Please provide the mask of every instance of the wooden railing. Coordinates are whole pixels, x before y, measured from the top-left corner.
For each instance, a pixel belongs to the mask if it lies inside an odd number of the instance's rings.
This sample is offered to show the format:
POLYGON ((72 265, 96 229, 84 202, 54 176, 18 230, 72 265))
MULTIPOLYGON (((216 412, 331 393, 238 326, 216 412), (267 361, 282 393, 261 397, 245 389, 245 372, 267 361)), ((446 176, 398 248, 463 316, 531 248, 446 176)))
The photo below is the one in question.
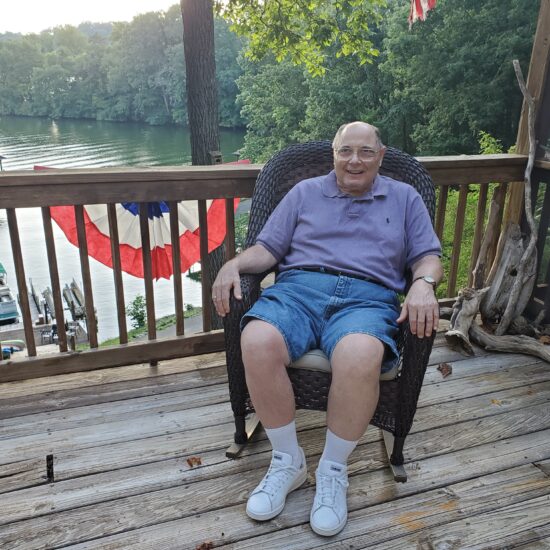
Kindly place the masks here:
MULTIPOLYGON (((537 236, 537 262, 538 272, 537 283, 532 300, 528 307, 529 312, 534 318, 544 309, 546 322, 550 317, 550 235, 549 231, 550 225, 550 161, 536 161, 531 177, 532 189, 531 197, 538 231, 537 236)), ((526 227, 525 219, 522 219, 522 227, 526 227)))
MULTIPOLYGON (((222 330, 211 330, 210 307, 210 286, 208 270, 206 199, 226 198, 227 227, 226 256, 231 257, 235 251, 233 205, 234 197, 251 197, 260 165, 226 166, 140 169, 55 170, 44 172, 5 172, 0 175, 0 208, 6 208, 28 353, 27 360, 0 362, 0 381, 5 381, 146 362, 153 364, 161 360, 222 350, 224 346, 222 330), (201 242, 203 333, 184 336, 182 289, 179 268, 179 245, 176 208, 171 208, 170 222, 173 247, 174 285, 174 308, 176 315, 176 336, 169 339, 156 340, 154 297, 147 213, 147 202, 165 201, 173 206, 181 200, 198 200, 201 242), (16 208, 41 207, 50 276, 59 337, 59 353, 46 356, 37 356, 27 290, 26 275, 17 222, 16 208), (90 349, 78 352, 69 351, 63 321, 64 317, 56 254, 49 206, 74 205, 75 211, 90 349), (95 328, 94 298, 91 283, 83 209, 86 204, 107 204, 112 247, 113 271, 120 345, 99 349, 95 328), (148 337, 146 342, 128 343, 118 243, 118 235, 115 205, 122 202, 135 202, 140 204, 139 216, 142 242, 148 337)), ((480 186, 480 199, 476 207, 475 237, 470 257, 476 254, 483 233, 488 185, 492 182, 522 181, 527 157, 516 155, 490 155, 486 156, 432 157, 420 159, 431 174, 438 188, 436 227, 438 235, 442 238, 446 224, 454 223, 453 242, 446 295, 455 295, 468 191, 475 186, 480 186), (450 186, 459 188, 459 198, 454 221, 446 216, 450 186)))

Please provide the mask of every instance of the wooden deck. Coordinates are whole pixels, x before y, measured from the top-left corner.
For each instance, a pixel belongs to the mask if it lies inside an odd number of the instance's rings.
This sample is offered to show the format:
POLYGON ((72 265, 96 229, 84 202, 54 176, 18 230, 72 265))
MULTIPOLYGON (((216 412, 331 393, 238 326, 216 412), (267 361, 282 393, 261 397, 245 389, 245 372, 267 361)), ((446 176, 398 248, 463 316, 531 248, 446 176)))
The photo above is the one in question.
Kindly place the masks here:
POLYGON ((1 550, 52 548, 90 549, 152 549, 156 550, 210 548, 295 549, 321 548, 362 549, 550 548, 550 365, 523 355, 479 353, 475 358, 465 358, 452 351, 437 337, 413 429, 405 447, 409 482, 396 485, 386 464, 379 430, 370 427, 350 461, 349 523, 342 533, 328 540, 313 534, 308 523, 314 469, 324 442, 324 414, 304 411, 298 413, 299 436, 311 468, 307 483, 289 497, 285 510, 277 519, 259 524, 245 517, 244 505, 248 492, 256 485, 271 457, 263 432, 238 461, 227 460, 224 453, 233 433, 223 353, 162 362, 157 369, 142 365, 0 384, 0 546, 1 550), (46 454, 54 454, 54 483, 46 482, 46 454), (453 373, 444 379, 436 367, 441 361, 452 364, 453 373), (189 466, 188 458, 199 457, 201 465, 189 466))

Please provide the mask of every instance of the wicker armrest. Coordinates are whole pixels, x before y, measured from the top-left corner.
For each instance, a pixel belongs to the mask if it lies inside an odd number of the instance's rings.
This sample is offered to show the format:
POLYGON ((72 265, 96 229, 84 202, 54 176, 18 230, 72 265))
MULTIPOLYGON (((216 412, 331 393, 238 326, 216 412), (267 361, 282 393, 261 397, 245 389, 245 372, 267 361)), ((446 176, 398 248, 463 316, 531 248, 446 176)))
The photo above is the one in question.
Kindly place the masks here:
POLYGON ((230 302, 230 313, 223 318, 225 338, 228 377, 232 406, 234 414, 244 416, 247 412, 247 400, 248 396, 242 359, 240 343, 240 323, 243 316, 252 306, 259 297, 261 290, 260 284, 265 274, 241 274, 241 282, 242 300, 237 300, 231 293, 230 302))

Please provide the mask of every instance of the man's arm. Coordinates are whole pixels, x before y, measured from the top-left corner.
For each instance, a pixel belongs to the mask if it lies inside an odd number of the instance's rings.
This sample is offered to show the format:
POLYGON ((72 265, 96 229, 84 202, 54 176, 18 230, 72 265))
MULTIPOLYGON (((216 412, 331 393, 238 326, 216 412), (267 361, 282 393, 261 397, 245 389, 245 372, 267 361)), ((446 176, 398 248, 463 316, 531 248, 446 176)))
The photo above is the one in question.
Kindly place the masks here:
POLYGON ((240 283, 240 273, 261 273, 269 269, 277 263, 276 258, 265 248, 261 244, 256 244, 229 261, 220 269, 212 288, 212 297, 217 313, 223 318, 230 310, 229 304, 230 292, 233 288, 235 298, 239 300, 242 299, 242 295, 240 283))
POLYGON ((412 267, 412 280, 418 279, 411 286, 403 304, 401 313, 396 322, 401 323, 408 318, 411 330, 411 332, 420 338, 431 336, 433 330, 436 330, 439 322, 439 305, 435 295, 435 290, 432 285, 423 280, 418 278, 424 276, 431 276, 438 284, 442 278, 443 272, 441 262, 439 257, 434 255, 428 255, 417 261, 412 267))

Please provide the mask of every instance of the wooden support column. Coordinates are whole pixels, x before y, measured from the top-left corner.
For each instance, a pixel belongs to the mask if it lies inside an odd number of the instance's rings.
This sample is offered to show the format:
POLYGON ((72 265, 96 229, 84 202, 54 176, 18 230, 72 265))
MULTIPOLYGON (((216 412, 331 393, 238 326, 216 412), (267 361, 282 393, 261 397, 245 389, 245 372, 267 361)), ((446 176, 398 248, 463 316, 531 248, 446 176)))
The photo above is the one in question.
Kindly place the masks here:
MULTIPOLYGON (((544 85, 546 78, 550 56, 550 0, 541 0, 537 26, 534 40, 527 81, 527 88, 534 99, 537 107, 544 91, 544 85)), ((511 223, 519 223, 523 212, 524 182, 516 182, 509 186, 508 202, 504 220, 504 229, 511 223)), ((528 154, 529 149, 528 134, 528 109, 524 100, 521 113, 516 144, 518 154, 528 154)))

